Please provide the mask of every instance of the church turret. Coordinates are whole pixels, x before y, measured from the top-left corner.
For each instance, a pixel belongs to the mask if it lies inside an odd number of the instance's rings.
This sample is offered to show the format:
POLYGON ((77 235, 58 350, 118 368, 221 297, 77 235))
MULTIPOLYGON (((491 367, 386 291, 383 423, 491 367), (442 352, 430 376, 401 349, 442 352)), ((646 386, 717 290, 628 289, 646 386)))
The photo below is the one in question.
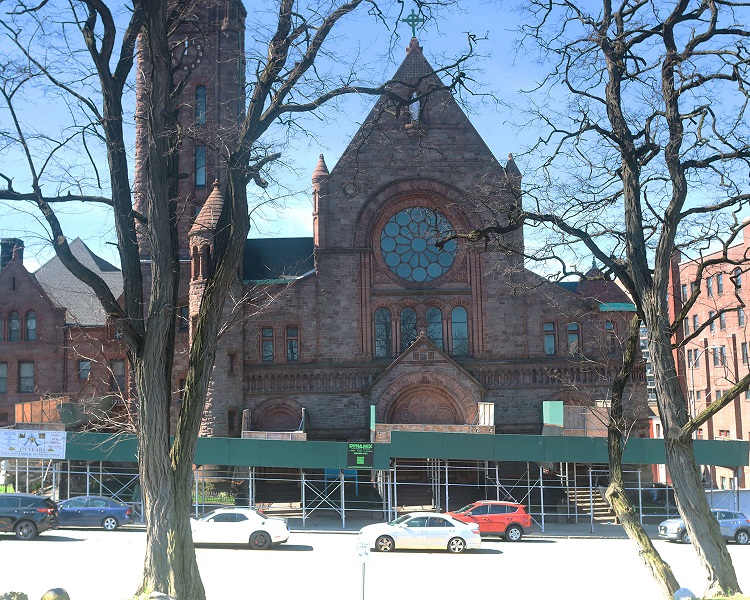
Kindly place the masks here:
MULTIPOLYGON (((240 329, 236 329, 234 335, 223 336, 217 344, 215 362, 207 394, 201 425, 201 435, 212 436, 232 436, 237 434, 236 427, 237 420, 242 408, 242 357, 243 341, 240 329)), ((218 181, 214 181, 211 192, 202 207, 189 231, 189 248, 191 260, 191 274, 189 290, 190 297, 189 304, 190 330, 191 340, 194 333, 193 324, 200 313, 206 282, 213 268, 215 252, 215 234, 224 205, 224 200, 218 181)), ((232 313, 234 299, 242 296, 241 282, 237 279, 234 283, 223 308, 224 320, 232 313)))
POLYGON ((329 190, 328 186, 329 172, 322 153, 320 154, 318 162, 312 176, 314 210, 313 211, 313 226, 314 246, 317 248, 325 248, 325 219, 327 210, 328 194, 329 190))
POLYGON ((190 295, 189 312, 191 323, 199 311, 206 279, 210 274, 213 262, 214 244, 214 237, 215 229, 223 208, 224 200, 219 188, 219 184, 216 180, 213 185, 213 189, 200 211, 189 233, 189 244, 191 263, 190 295))

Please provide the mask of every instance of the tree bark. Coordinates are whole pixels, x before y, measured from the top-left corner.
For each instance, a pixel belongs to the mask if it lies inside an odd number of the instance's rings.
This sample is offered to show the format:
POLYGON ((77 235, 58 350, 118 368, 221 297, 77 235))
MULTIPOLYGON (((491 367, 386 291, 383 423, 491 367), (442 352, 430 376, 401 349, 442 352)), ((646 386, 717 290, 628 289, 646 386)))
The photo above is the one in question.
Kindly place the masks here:
POLYGON ((622 457, 624 445, 623 435, 627 430, 627 425, 623 410, 623 393, 635 362, 640 336, 640 316, 634 316, 631 321, 622 366, 613 383, 610 416, 608 427, 608 447, 610 474, 610 482, 605 495, 630 539, 635 543, 642 561, 661 589, 665 599, 671 600, 680 586, 669 564, 664 561, 641 525, 631 503, 626 494, 622 470, 622 457))

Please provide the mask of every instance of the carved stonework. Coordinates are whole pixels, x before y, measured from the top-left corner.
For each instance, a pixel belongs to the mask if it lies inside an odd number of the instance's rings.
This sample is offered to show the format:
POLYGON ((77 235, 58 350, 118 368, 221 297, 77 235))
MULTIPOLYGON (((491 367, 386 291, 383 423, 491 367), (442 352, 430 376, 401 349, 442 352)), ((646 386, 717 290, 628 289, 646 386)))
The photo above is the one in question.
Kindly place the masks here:
POLYGON ((391 408, 388 419, 388 423, 399 424, 433 424, 448 425, 461 424, 462 420, 458 416, 460 411, 451 398, 438 388, 425 387, 415 390, 409 390, 396 399, 391 408))
POLYGON ((294 431, 298 430, 301 416, 292 414, 284 406, 278 410, 271 410, 265 415, 262 422, 258 424, 257 430, 268 431, 294 431))
POLYGON ((280 399, 276 400, 270 400, 263 403, 252 411, 252 430, 259 431, 295 431, 299 430, 303 412, 300 404, 292 400, 286 399, 280 399))

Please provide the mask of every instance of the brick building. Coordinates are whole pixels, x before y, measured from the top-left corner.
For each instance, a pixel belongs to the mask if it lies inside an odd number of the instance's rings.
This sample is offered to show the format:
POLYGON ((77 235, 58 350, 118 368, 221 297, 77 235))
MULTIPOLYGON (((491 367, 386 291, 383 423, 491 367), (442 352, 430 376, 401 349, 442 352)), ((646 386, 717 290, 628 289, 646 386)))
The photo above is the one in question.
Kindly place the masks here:
MULTIPOLYGON (((742 241, 730 247, 725 260, 720 252, 703 256, 701 260, 683 260, 678 256, 673 260, 672 283, 674 302, 672 318, 680 309, 696 285, 700 285, 700 295, 676 336, 679 342, 687 341, 677 354, 677 369, 687 400, 689 414, 695 415, 711 403, 720 399, 732 385, 748 373, 750 352, 746 308, 750 299, 750 283, 746 265, 739 268, 750 251, 750 233, 745 229, 742 241), (704 268, 699 280, 697 274, 700 264, 714 261, 718 263, 704 268)), ((750 392, 744 392, 697 430, 697 439, 722 440, 750 440, 750 392)), ((746 466, 735 474, 732 469, 713 467, 703 473, 706 481, 721 489, 731 489, 735 484, 734 479, 736 474, 739 487, 746 488, 750 471, 746 466)))
MULTIPOLYGON (((116 339, 115 332, 98 301, 84 285, 71 276, 60 260, 55 257, 32 274, 23 266, 23 241, 16 239, 2 239, 2 256, 0 263, 0 426, 11 425, 16 421, 15 412, 42 398, 55 398, 60 401, 44 405, 55 414, 42 414, 35 410, 32 418, 23 420, 33 423, 58 421, 60 416, 57 412, 60 403, 73 399, 99 405, 105 401, 109 407, 122 400, 127 380, 127 362, 123 343, 116 339)), ((80 239, 70 243, 71 251, 80 261, 104 280, 118 297, 121 292, 122 281, 119 269, 94 255, 80 239)))
MULTIPOLYGON (((270 295, 276 300, 260 312, 252 305, 220 341, 202 427, 202 435, 239 436, 243 427, 257 431, 305 431, 308 439, 361 441, 370 439, 372 421, 389 426, 488 427, 499 433, 542 433, 542 402, 557 399, 570 407, 568 426, 574 430, 586 411, 607 406, 611 379, 621 364, 621 339, 633 306, 615 284, 597 279, 561 284, 552 284, 524 267, 522 257, 489 249, 482 253, 454 240, 437 249, 435 239, 452 231, 465 231, 480 224, 479 216, 465 210, 465 198, 481 193, 498 202, 511 202, 520 195, 522 176, 511 157, 501 166, 449 92, 435 92, 408 110, 398 110, 384 97, 377 100, 363 126, 330 171, 323 156, 312 162, 313 238, 248 239, 242 269, 232 296, 270 295)), ((199 310, 204 278, 211 266, 213 232, 222 207, 226 175, 217 149, 233 136, 242 113, 244 8, 231 0, 206 7, 202 3, 176 34, 179 43, 174 62, 178 72, 188 73, 180 115, 182 128, 180 196, 185 216, 179 223, 184 279, 180 289, 180 348, 175 367, 175 408, 184 379, 191 318, 199 310)), ((51 265, 23 276, 25 289, 36 290, 43 306, 9 299, 4 288, 24 268, 16 259, 0 272, 0 313, 7 327, 8 312, 37 311, 39 328, 49 328, 44 358, 60 370, 55 378, 36 378, 34 390, 75 395, 83 389, 75 374, 80 346, 71 342, 74 321, 63 317, 69 299, 43 295, 51 265)), ((415 38, 411 40, 405 59, 392 78, 421 91, 439 83, 415 38)), ((122 355, 103 318, 93 320, 88 335, 101 338, 107 364, 122 355)), ((627 399, 631 415, 644 416, 645 388, 641 369, 627 399)), ((136 146, 136 203, 140 211, 138 177, 144 167, 144 138, 140 129, 136 146)), ((0 391, 2 407, 18 402, 19 394, 0 391)), ((7 359, 11 341, 0 340, 0 369, 7 359)), ((525 245, 522 230, 505 239, 519 249, 525 245)), ((15 366, 9 365, 6 386, 14 389, 15 366)), ((142 239, 143 265, 148 266, 148 240, 142 239)), ((127 390, 127 380, 111 384, 127 390)))

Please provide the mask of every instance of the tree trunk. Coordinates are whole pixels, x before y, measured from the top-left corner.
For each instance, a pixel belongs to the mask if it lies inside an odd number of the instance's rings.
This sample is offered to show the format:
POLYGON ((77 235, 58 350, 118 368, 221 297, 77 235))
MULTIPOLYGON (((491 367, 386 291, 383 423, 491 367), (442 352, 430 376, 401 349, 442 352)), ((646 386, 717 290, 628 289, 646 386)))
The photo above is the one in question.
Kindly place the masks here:
MULTIPOLYGON (((664 321, 656 318, 652 312, 647 311, 648 327, 651 332, 649 347, 653 366, 657 400, 665 438, 666 463, 672 478, 676 501, 697 554, 706 571, 709 584, 703 595, 708 598, 741 592, 732 561, 722 537, 718 523, 711 512, 704 490, 700 471, 693 450, 692 439, 681 441, 680 433, 688 418, 685 400, 679 381, 670 344, 670 332, 664 321)), ((659 304, 654 297, 651 302, 644 304, 648 310, 659 304)))
POLYGON ((610 473, 610 482, 605 495, 630 539, 636 544, 641 559, 661 589, 665 598, 671 600, 676 590, 680 587, 669 564, 663 560, 641 525, 625 492, 622 470, 623 432, 627 431, 627 424, 624 415, 622 401, 626 383, 629 379, 636 356, 640 334, 640 317, 634 316, 631 321, 622 366, 612 385, 612 398, 608 428, 608 449, 610 473))
MULTIPOLYGON (((147 179, 148 237, 151 259, 149 264, 151 284, 145 333, 139 355, 135 357, 136 382, 140 401, 139 460, 146 520, 147 549, 140 593, 161 592, 182 600, 205 600, 205 593, 197 565, 190 525, 190 510, 193 479, 192 466, 197 437, 195 429, 193 442, 174 460, 174 444, 181 448, 179 430, 173 444, 170 439, 170 413, 177 305, 180 268, 176 222, 176 207, 179 141, 176 104, 168 36, 169 22, 165 0, 153 0, 146 3, 146 25, 141 40, 150 59, 148 72, 143 73, 144 91, 147 97, 148 150, 144 170, 147 179)), ((201 390, 193 390, 185 396, 186 411, 200 411, 202 406, 201 390)))

